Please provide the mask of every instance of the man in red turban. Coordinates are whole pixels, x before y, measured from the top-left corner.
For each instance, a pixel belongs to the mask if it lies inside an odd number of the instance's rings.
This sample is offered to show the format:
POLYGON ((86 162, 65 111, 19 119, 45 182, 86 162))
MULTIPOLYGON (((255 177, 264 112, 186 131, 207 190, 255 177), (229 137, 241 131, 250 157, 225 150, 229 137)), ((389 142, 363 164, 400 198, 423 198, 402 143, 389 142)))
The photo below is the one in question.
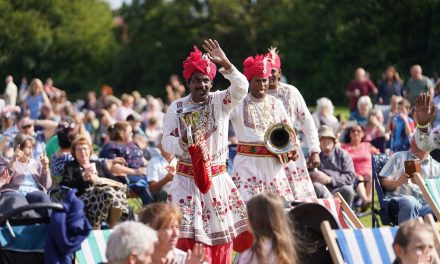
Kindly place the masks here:
POLYGON ((186 97, 175 100, 169 107, 164 120, 163 148, 168 152, 175 154, 178 159, 177 172, 171 184, 169 200, 175 203, 181 208, 182 218, 178 248, 185 251, 192 249, 195 243, 202 243, 209 263, 231 263, 232 247, 232 241, 247 230, 247 216, 245 204, 226 170, 226 160, 228 156, 228 122, 230 113, 246 96, 249 84, 245 77, 230 62, 216 40, 206 40, 203 47, 207 54, 202 54, 200 50, 195 47, 183 64, 183 74, 190 92, 186 97), (231 84, 228 89, 211 93, 212 81, 216 73, 216 64, 223 66, 219 71, 231 84), (177 113, 190 108, 194 110, 190 115, 193 135, 187 135, 186 126, 189 120, 182 120, 177 113), (201 150, 195 155, 189 153, 188 137, 192 137, 201 150), (200 171, 207 173, 208 177, 198 178, 200 171), (195 164, 195 156, 200 161, 195 164))
POLYGON ((285 168, 288 175, 290 185, 294 194, 294 199, 300 199, 315 198, 316 196, 307 168, 317 168, 320 163, 319 152, 320 154, 320 147, 317 130, 314 123, 313 118, 301 94, 297 88, 291 85, 281 82, 281 62, 280 57, 276 48, 270 48, 266 55, 270 58, 273 67, 269 81, 269 93, 282 101, 290 120, 289 121, 297 130, 303 132, 308 144, 309 153, 308 154, 309 158, 307 163, 303 151, 298 151, 298 160, 289 162, 285 168))
POLYGON ((258 55, 254 57, 248 57, 244 62, 244 74, 250 82, 250 91, 242 103, 237 106, 232 112, 230 116, 238 142, 237 149, 237 154, 234 160, 232 178, 238 190, 243 198, 246 202, 259 193, 264 192, 269 192, 284 198, 285 201, 292 201, 294 198, 283 165, 280 161, 279 157, 270 152, 266 147, 265 142, 265 134, 272 125, 283 123, 288 124, 289 117, 281 101, 275 97, 267 94, 269 87, 269 77, 271 76, 272 66, 270 58, 266 56, 258 55))

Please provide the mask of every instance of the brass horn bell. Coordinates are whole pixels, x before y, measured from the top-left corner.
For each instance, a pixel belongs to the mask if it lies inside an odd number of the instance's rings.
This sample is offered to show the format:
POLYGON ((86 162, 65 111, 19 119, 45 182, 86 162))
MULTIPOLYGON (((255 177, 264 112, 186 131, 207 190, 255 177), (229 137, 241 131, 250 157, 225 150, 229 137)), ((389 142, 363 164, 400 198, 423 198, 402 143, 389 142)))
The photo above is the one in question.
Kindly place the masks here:
POLYGON ((264 142, 267 149, 272 153, 278 156, 283 164, 285 164, 289 162, 288 154, 293 151, 298 150, 297 137, 295 130, 288 125, 283 123, 277 123, 270 126, 266 131, 264 137, 264 142))

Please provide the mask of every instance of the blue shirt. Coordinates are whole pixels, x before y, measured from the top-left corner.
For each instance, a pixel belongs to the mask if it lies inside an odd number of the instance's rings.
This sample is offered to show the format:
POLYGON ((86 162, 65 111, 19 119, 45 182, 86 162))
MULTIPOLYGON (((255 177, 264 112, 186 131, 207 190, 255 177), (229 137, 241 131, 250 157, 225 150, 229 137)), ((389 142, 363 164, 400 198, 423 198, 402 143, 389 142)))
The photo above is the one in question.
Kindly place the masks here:
MULTIPOLYGON (((390 149, 395 152, 408 150, 410 147, 410 135, 407 135, 405 129, 405 122, 398 114, 393 116, 392 123, 391 139, 391 144, 390 149)), ((409 123, 413 123, 414 122, 412 118, 408 117, 408 121, 409 123)))
POLYGON ((356 120, 358 124, 362 126, 363 128, 367 123, 367 117, 364 117, 360 116, 360 115, 358 111, 353 111, 350 115, 349 120, 356 120))

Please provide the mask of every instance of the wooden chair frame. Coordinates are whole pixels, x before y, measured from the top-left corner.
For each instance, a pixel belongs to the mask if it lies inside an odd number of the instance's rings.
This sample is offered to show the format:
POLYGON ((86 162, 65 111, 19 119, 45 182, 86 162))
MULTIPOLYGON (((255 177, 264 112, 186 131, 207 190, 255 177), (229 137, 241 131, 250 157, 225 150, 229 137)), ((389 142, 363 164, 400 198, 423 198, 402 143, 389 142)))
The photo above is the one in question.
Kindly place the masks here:
POLYGON ((437 219, 440 219, 440 210, 436 204, 432 196, 429 192, 426 186, 426 183, 424 179, 420 173, 415 173, 414 172, 413 177, 416 183, 419 187, 423 195, 423 196, 431 208, 434 214, 437 219))
POLYGON ((364 228, 363 224, 360 221, 351 209, 347 202, 345 200, 339 192, 334 193, 334 197, 339 199, 341 203, 340 202, 342 210, 351 222, 355 228, 364 228))

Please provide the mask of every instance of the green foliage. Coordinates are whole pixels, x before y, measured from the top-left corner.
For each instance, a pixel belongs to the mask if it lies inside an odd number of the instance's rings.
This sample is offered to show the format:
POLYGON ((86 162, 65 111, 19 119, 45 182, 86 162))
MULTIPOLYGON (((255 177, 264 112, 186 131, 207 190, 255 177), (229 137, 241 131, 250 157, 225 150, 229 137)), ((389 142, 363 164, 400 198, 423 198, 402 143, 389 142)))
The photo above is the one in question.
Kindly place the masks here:
MULTIPOLYGON (((181 77, 182 63, 194 45, 201 46, 203 40, 210 37, 218 40, 234 64, 241 70, 243 61, 247 56, 266 52, 271 45, 279 47, 283 71, 289 82, 299 87, 309 105, 322 95, 331 98, 335 104, 346 105, 347 101, 344 91, 356 68, 361 66, 371 73, 372 80, 377 82, 386 66, 391 64, 396 66, 404 79, 408 79, 408 68, 415 63, 421 64, 427 76, 440 67, 439 47, 440 28, 436 26, 440 21, 440 0, 365 0, 359 1, 337 0, 136 0, 112 14, 107 4, 102 0, 39 0, 0 0, 0 72, 3 76, 8 73, 23 76, 53 77, 57 85, 83 95, 85 91, 104 83, 109 83, 120 93, 137 89, 150 94, 165 96, 164 87, 170 75, 177 72, 181 77), (111 20, 115 16, 123 17, 123 23, 114 29, 111 20)), ((214 82, 222 88, 227 82, 220 77, 214 82)))
POLYGON ((111 68, 111 55, 117 52, 117 43, 112 30, 112 15, 107 4, 97 0, 77 0, 73 1, 57 0, 34 1, 30 0, 0 0, 0 28, 0 71, 2 76, 11 73, 17 77, 26 76, 31 79, 36 76, 42 78, 53 77, 58 87, 65 88, 70 92, 85 88, 89 89, 105 81, 105 76, 111 68))

